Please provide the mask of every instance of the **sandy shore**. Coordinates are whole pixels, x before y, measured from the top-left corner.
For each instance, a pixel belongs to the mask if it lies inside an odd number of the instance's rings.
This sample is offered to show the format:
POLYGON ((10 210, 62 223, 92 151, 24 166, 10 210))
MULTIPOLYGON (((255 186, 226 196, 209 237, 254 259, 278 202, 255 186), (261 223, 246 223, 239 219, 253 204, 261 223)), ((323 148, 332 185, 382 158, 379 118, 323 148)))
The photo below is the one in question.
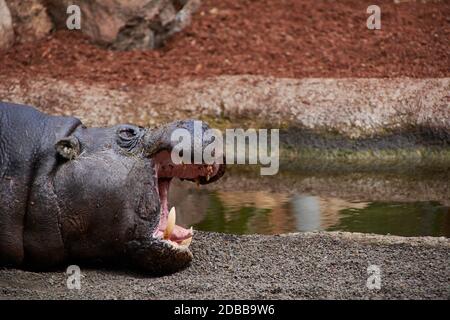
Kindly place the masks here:
POLYGON ((213 233, 197 232, 191 248, 195 257, 191 267, 172 275, 154 278, 124 270, 86 269, 82 267, 81 290, 67 290, 65 270, 54 272, 36 273, 12 269, 0 269, 0 299, 209 299, 342 299, 346 298, 355 299, 369 298, 374 299, 450 299, 449 275, 450 239, 429 237, 411 238, 344 233, 310 233, 270 236, 238 236, 213 233), (373 264, 379 266, 381 273, 381 290, 368 289, 366 285, 368 276, 367 267, 373 264))

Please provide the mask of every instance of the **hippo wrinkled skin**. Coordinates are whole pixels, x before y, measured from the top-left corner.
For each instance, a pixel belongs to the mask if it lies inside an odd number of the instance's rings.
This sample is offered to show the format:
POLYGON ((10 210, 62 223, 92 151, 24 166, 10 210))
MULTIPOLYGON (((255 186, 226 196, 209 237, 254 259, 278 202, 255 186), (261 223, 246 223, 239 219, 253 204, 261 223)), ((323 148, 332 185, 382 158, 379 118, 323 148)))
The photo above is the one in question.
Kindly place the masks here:
MULTIPOLYGON (((57 267, 65 263, 81 261, 109 261, 151 273, 171 273, 187 266, 193 257, 188 247, 194 231, 168 222, 167 194, 170 182, 173 177, 194 181, 201 184, 213 182, 223 175, 225 166, 221 164, 188 164, 174 165, 170 158, 170 152, 174 146, 171 140, 171 134, 177 127, 193 131, 193 120, 177 121, 157 128, 149 129, 127 124, 104 128, 87 128, 77 118, 46 115, 29 106, 0 102, 0 265, 41 270, 57 267)), ((203 147, 209 142, 203 141, 203 147)), ((203 130, 209 129, 205 124, 203 130)))

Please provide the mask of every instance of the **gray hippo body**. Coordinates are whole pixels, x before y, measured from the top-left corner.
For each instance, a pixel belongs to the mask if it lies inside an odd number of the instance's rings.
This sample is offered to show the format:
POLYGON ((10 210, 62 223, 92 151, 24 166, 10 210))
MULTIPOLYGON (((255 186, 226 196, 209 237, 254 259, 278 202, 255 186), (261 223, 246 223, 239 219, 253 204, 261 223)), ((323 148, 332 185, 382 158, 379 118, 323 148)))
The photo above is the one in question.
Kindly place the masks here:
POLYGON ((150 272, 159 273, 173 272, 188 265, 192 258, 188 245, 192 237, 192 231, 176 226, 169 236, 162 237, 168 222, 167 194, 171 178, 176 177, 206 183, 217 180, 224 172, 224 165, 188 165, 187 169, 170 171, 174 165, 167 159, 173 145, 169 135, 177 128, 193 129, 192 120, 179 121, 154 129, 148 129, 127 124, 106 128, 87 128, 77 118, 46 115, 31 107, 0 102, 0 265, 25 267, 35 269, 47 269, 72 261, 86 261, 101 260, 118 262, 150 272))

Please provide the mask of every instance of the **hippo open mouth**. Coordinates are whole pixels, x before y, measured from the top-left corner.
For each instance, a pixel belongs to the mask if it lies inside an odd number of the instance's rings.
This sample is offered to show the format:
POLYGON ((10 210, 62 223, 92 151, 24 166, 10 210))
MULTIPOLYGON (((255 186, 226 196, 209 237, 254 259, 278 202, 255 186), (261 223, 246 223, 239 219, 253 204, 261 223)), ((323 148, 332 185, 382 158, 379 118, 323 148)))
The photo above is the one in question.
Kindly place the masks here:
POLYGON ((206 184, 218 180, 223 174, 224 170, 224 166, 215 163, 210 165, 206 164, 174 164, 171 159, 169 151, 162 151, 154 156, 154 163, 157 185, 160 201, 160 217, 158 226, 154 231, 153 236, 163 241, 166 241, 176 248, 186 248, 191 244, 193 233, 193 227, 187 229, 176 224, 176 214, 175 207, 169 210, 168 199, 168 194, 170 185, 172 178, 176 177, 182 180, 194 181, 198 184, 206 184))

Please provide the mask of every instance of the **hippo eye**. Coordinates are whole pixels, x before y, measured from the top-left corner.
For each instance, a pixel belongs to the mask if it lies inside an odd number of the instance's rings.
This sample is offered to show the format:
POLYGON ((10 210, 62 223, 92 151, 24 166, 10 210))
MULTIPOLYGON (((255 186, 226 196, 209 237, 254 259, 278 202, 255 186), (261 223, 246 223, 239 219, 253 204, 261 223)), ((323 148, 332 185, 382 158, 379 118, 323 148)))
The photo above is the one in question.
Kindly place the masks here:
POLYGON ((119 131, 119 133, 120 137, 126 140, 132 139, 138 135, 138 133, 136 129, 131 127, 127 127, 125 128, 121 128, 119 131))
POLYGON ((130 151, 131 151, 131 149, 135 148, 143 133, 143 129, 142 131, 139 127, 137 127, 130 125, 123 125, 118 129, 117 133, 118 137, 117 142, 119 146, 130 151))

